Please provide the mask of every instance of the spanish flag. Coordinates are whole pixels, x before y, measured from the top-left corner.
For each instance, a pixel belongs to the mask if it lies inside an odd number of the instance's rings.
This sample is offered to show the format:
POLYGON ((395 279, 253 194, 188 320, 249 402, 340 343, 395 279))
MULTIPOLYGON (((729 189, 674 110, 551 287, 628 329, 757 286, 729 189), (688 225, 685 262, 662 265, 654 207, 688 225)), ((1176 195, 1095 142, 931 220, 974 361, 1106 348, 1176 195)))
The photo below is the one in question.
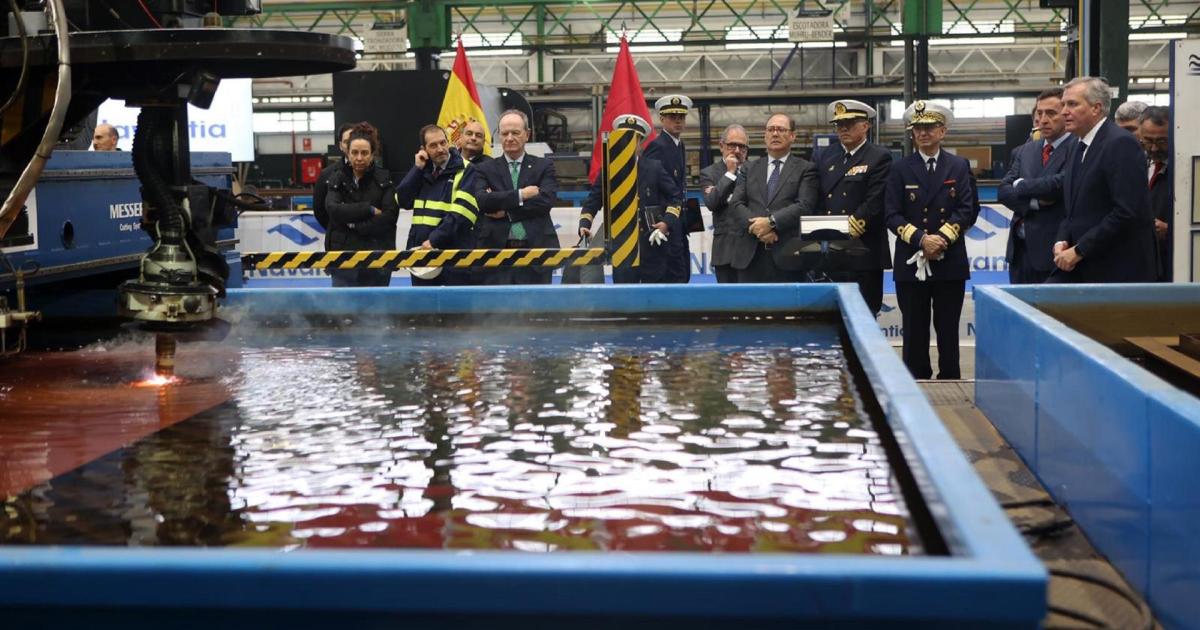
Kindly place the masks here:
POLYGON ((491 135, 466 55, 465 49, 460 38, 457 43, 457 52, 451 76, 447 86, 437 123, 446 130, 451 146, 456 145, 467 123, 473 121, 482 123, 485 135, 483 153, 490 156, 492 141, 491 135))

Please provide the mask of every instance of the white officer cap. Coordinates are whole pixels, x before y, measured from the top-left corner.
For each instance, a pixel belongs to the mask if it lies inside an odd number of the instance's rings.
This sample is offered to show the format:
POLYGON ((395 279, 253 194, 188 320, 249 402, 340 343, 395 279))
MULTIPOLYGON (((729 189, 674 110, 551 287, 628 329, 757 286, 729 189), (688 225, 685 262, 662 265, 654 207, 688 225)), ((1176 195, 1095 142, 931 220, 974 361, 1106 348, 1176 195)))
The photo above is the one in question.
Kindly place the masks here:
POLYGON ((664 96, 656 101, 655 107, 660 114, 687 114, 691 108, 693 104, 691 99, 685 95, 673 94, 664 96))
POLYGON ((617 117, 614 121, 613 129, 630 129, 639 133, 643 136, 649 136, 651 129, 650 124, 644 119, 639 116, 632 114, 625 114, 617 117))
POLYGON ((860 101, 849 99, 843 99, 832 102, 827 108, 827 113, 830 123, 835 123, 839 121, 846 120, 864 119, 868 120, 876 118, 876 111, 871 107, 860 101))
POLYGON ((950 109, 942 105, 930 101, 916 100, 905 110, 904 119, 907 128, 911 128, 915 125, 940 124, 948 127, 953 123, 954 117, 950 109))

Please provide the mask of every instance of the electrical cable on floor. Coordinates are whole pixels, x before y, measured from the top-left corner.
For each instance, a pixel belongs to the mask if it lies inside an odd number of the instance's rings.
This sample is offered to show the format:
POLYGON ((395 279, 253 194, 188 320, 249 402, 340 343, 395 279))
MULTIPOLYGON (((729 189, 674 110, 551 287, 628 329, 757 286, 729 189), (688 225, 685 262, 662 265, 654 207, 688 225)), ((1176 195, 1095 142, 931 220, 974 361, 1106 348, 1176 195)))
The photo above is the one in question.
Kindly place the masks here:
MULTIPOLYGON (((1074 525, 1074 521, 1068 516, 1056 514, 1050 518, 1032 523, 1018 523, 1013 518, 1014 525, 1021 534, 1034 538, 1039 538, 1063 532, 1074 525)), ((1048 498, 1033 499, 1017 501, 1006 501, 999 504, 1006 510, 1021 509, 1035 507, 1049 508, 1056 508, 1054 501, 1048 498)))
MULTIPOLYGON (((1148 606, 1141 597, 1133 593, 1120 582, 1072 570, 1051 567, 1047 569, 1052 576, 1088 582, 1114 592, 1138 610, 1141 624, 1137 627, 1149 630, 1153 628, 1153 616, 1148 606)), ((1040 538, 1049 534, 1062 531, 1075 524, 1069 516, 1052 518, 1030 525, 1020 525, 1014 523, 1022 534, 1035 538, 1040 538)), ((1052 603, 1048 603, 1048 610, 1053 613, 1100 628, 1114 627, 1102 619, 1098 619, 1084 612, 1052 603)), ((1035 499, 1000 502, 1001 507, 1008 510, 1036 507, 1057 508, 1057 505, 1049 496, 1035 499)), ((1045 626, 1049 629, 1055 626, 1045 626)))
MULTIPOLYGON (((1154 626, 1154 621, 1152 613, 1147 604, 1123 585, 1116 581, 1068 569, 1050 568, 1049 572, 1051 576, 1073 579, 1089 583, 1103 588, 1115 593, 1138 610, 1139 616, 1137 628, 1141 630, 1152 630, 1154 626)), ((1097 627, 1102 628, 1112 627, 1111 624, 1076 610, 1051 604, 1047 608, 1052 612, 1073 619, 1090 623, 1097 627)), ((1047 625, 1047 629, 1055 627, 1047 625)))

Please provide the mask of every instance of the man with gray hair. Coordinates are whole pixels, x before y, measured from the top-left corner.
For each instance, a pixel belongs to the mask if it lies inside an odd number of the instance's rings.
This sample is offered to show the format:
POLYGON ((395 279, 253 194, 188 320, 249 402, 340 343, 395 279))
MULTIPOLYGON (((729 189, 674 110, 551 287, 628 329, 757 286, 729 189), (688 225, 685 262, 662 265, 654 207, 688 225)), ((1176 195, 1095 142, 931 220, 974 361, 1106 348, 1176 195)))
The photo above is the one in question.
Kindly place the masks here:
POLYGON ((1133 134, 1137 138, 1139 131, 1139 122, 1141 115, 1147 108, 1147 104, 1140 101, 1127 101, 1119 105, 1114 115, 1114 121, 1117 125, 1133 134))
MULTIPOLYGON (((522 111, 510 108, 500 116, 497 126, 504 154, 494 159, 484 159, 478 168, 482 181, 479 203, 484 216, 477 226, 477 241, 480 248, 502 249, 559 248, 560 244, 550 213, 555 203, 558 186, 554 165, 550 160, 530 155, 524 150, 531 134, 528 116, 522 111)), ((484 284, 551 284, 553 270, 541 268, 513 268, 482 271, 475 276, 484 284)))
POLYGON ((118 151, 119 132, 113 125, 106 123, 101 123, 95 127, 93 141, 93 151, 118 151))
MULTIPOLYGON (((1110 98, 1110 88, 1103 79, 1079 76, 1066 84, 1063 97, 1063 116, 1067 131, 1080 139, 1073 150, 1061 184, 1066 204, 1066 215, 1059 228, 1053 252, 1056 271, 1048 282, 1149 282, 1155 279, 1154 223, 1150 210, 1147 178, 1142 168, 1131 168, 1132 164, 1146 165, 1146 156, 1136 139, 1107 121, 1110 98)), ((1038 199, 1053 188, 1059 175, 1021 182, 1017 190, 1038 199)))
POLYGON ((748 136, 744 126, 732 123, 725 129, 720 140, 721 160, 701 170, 700 183, 706 206, 712 215, 713 233, 712 256, 711 264, 718 283, 736 283, 736 272, 731 266, 730 242, 736 228, 729 225, 727 209, 739 175, 748 157, 748 136))

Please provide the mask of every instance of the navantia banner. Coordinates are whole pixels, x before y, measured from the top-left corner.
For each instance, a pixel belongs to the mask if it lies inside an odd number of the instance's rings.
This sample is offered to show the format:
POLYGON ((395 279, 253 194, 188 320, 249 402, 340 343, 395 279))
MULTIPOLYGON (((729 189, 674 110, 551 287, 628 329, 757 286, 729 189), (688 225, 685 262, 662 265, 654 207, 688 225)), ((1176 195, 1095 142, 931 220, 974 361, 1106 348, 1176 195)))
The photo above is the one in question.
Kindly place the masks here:
MULTIPOLYGON (((234 162, 249 162, 254 160, 254 148, 252 124, 251 79, 222 79, 210 109, 204 110, 188 105, 190 151, 230 152, 234 162)), ((124 101, 111 99, 100 105, 97 122, 111 124, 119 131, 118 147, 122 150, 131 151, 140 107, 126 107, 124 101)))

